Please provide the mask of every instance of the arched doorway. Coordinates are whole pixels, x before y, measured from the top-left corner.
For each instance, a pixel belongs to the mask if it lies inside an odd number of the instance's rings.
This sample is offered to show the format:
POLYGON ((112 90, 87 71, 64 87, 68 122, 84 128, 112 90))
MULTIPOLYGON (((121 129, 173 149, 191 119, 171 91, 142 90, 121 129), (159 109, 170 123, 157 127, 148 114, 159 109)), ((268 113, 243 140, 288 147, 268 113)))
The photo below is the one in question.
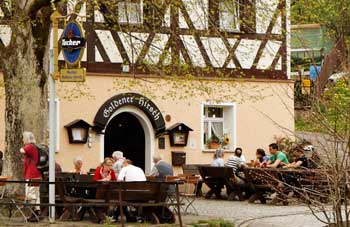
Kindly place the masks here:
MULTIPOLYGON (((115 122, 121 121, 121 119, 116 118, 119 114, 126 113, 125 118, 134 120, 137 119, 143 130, 144 136, 144 151, 142 155, 137 155, 137 159, 143 158, 144 162, 143 166, 140 160, 139 162, 143 167, 146 174, 150 173, 153 165, 152 160, 152 156, 154 152, 155 142, 155 137, 165 132, 165 122, 160 110, 151 100, 144 96, 136 93, 121 93, 110 98, 100 107, 95 116, 93 129, 100 135, 100 161, 102 162, 104 158, 111 155, 113 151, 117 149, 123 141, 113 142, 117 137, 112 136, 115 129, 118 133, 115 122), (112 126, 109 126, 110 122, 112 126)), ((133 134, 128 137, 132 142, 132 144, 137 143, 134 134, 133 134)), ((123 150, 125 156, 135 162, 135 158, 130 156, 123 150)), ((136 148, 142 150, 142 148, 136 148)))
POLYGON ((105 130, 104 143, 104 157, 111 157, 114 150, 119 150, 124 153, 124 157, 133 161, 134 165, 139 167, 145 170, 145 133, 142 125, 138 119, 131 113, 127 112, 123 112, 118 114, 110 120, 105 130))

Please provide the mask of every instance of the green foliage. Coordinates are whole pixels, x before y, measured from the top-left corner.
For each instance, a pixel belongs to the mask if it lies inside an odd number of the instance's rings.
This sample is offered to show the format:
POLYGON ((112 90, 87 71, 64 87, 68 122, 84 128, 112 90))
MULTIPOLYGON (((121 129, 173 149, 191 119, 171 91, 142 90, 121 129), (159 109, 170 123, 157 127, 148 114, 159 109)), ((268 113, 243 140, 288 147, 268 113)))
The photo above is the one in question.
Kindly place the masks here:
POLYGON ((291 18, 292 24, 301 24, 318 23, 325 26, 330 32, 332 37, 339 37, 340 34, 350 35, 350 28, 349 24, 350 20, 350 0, 295 0, 291 5, 291 18))
POLYGON ((335 129, 340 132, 346 132, 349 127, 349 122, 350 92, 349 83, 348 85, 349 80, 346 78, 337 81, 337 83, 326 90, 324 95, 325 99, 324 104, 320 107, 320 111, 327 117, 329 124, 330 128, 335 129))
POLYGON ((347 77, 339 80, 333 85, 329 85, 325 92, 322 100, 314 103, 312 110, 308 113, 295 116, 295 124, 296 130, 301 131, 307 131, 324 133, 329 134, 336 133, 341 135, 345 135, 349 133, 350 107, 350 89, 347 77))
POLYGON ((201 227, 205 226, 210 227, 233 227, 235 226, 234 223, 231 222, 226 220, 220 219, 216 220, 201 220, 197 223, 189 224, 192 226, 197 227, 201 227))

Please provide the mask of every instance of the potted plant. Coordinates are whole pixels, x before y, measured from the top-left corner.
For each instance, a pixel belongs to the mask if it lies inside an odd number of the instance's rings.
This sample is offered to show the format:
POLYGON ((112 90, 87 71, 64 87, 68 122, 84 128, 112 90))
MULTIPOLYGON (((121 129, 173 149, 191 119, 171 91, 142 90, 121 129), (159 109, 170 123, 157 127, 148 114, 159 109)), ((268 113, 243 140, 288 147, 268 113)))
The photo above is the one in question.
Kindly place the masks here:
POLYGON ((216 149, 220 147, 220 140, 217 136, 213 135, 207 140, 207 143, 206 143, 209 149, 216 149))

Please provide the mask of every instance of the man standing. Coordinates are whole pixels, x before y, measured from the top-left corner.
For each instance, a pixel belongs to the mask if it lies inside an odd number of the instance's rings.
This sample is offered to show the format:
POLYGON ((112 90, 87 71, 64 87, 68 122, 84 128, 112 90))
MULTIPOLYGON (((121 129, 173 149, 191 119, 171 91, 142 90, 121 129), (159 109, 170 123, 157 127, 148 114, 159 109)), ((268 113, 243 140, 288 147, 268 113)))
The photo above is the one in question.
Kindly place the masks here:
POLYGON ((165 176, 173 176, 173 169, 171 165, 167 163, 163 160, 162 159, 161 155, 157 154, 156 153, 153 157, 154 166, 150 174, 151 176, 155 176, 158 180, 164 180, 165 178, 165 176))
MULTIPOLYGON (((24 160, 24 178, 26 181, 33 180, 39 180, 43 177, 40 172, 37 168, 37 164, 39 160, 39 153, 37 149, 34 145, 36 142, 33 133, 25 131, 23 134, 23 142, 24 146, 19 151, 25 155, 24 160)), ((32 185, 28 183, 25 186, 25 195, 26 199, 29 203, 40 204, 40 187, 36 185, 32 185)), ((36 216, 33 214, 27 221, 33 222, 37 222, 40 214, 40 206, 35 206, 34 209, 36 216)))
POLYGON ((269 161, 268 159, 267 164, 266 166, 270 168, 276 168, 281 167, 289 163, 289 162, 286 156, 282 151, 278 151, 278 145, 275 143, 273 143, 269 145, 269 151, 271 155, 269 161))

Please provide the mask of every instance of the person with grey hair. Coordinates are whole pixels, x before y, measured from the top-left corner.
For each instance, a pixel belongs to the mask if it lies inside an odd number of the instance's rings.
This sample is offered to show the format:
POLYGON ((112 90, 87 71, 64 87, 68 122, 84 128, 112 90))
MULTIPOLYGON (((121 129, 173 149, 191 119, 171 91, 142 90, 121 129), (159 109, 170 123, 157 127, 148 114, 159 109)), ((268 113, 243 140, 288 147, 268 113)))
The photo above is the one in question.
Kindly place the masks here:
POLYGON ((172 166, 163 160, 160 154, 156 154, 154 155, 153 156, 153 161, 155 165, 154 166, 150 174, 151 176, 155 176, 158 180, 164 180, 165 178, 165 176, 173 176, 173 170, 172 166))
POLYGON ((222 149, 217 149, 215 152, 213 159, 212 163, 211 161, 211 166, 218 167, 223 167, 225 163, 223 157, 224 156, 223 151, 222 149))
POLYGON ((78 156, 73 159, 74 169, 72 172, 80 175, 85 173, 83 171, 82 169, 83 161, 81 157, 79 156, 78 156))
POLYGON ((118 176, 123 166, 123 161, 124 163, 125 159, 123 156, 123 152, 119 151, 114 151, 112 155, 112 157, 114 161, 113 165, 112 167, 116 175, 118 176))
MULTIPOLYGON (((39 160, 39 153, 34 143, 36 143, 35 138, 32 132, 25 131, 23 134, 23 142, 24 146, 19 151, 24 154, 24 178, 26 181, 33 180, 41 180, 42 176, 36 165, 39 160)), ((31 184, 27 183, 25 186, 25 196, 26 200, 30 203, 36 204, 40 204, 40 187, 36 185, 35 186, 31 184)), ((28 220, 30 222, 37 222, 40 214, 40 206, 34 206, 34 211, 36 215, 35 217, 34 213, 28 220)))

